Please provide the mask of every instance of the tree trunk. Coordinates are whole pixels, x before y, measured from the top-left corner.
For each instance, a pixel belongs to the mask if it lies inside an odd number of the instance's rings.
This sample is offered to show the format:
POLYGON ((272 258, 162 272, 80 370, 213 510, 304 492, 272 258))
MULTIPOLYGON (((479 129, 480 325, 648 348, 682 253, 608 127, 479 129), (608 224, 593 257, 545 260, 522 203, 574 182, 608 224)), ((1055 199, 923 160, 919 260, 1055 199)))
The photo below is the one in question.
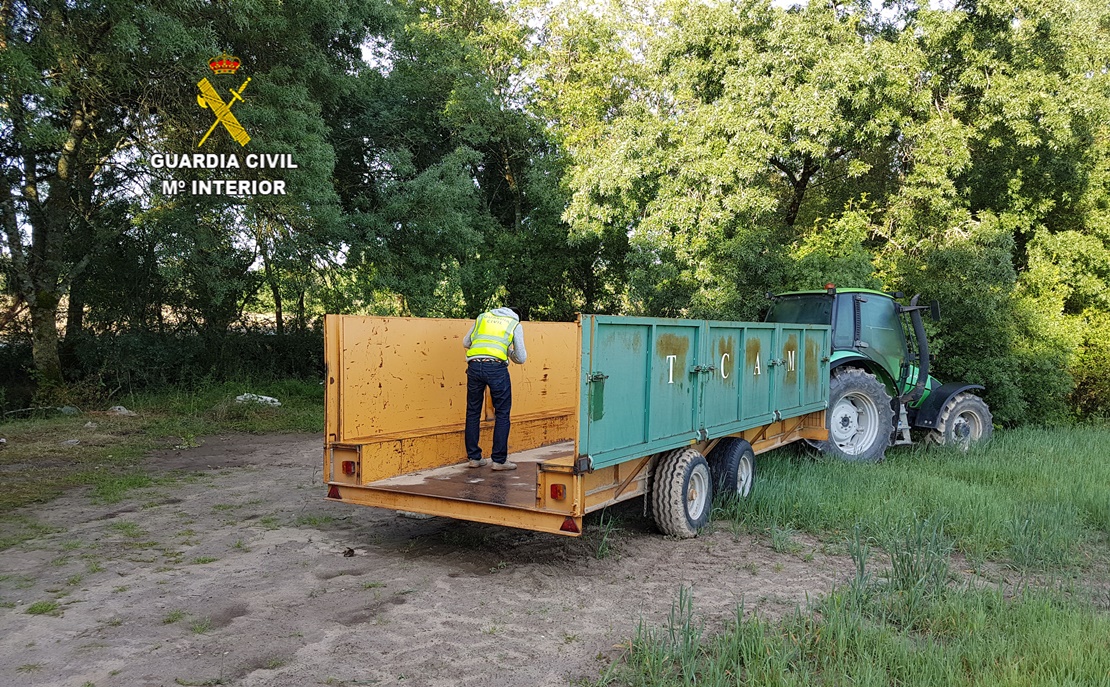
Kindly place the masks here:
POLYGON ((299 292, 298 296, 296 322, 298 331, 303 332, 306 328, 305 294, 305 289, 302 287, 299 292))
POLYGON ((276 333, 280 335, 284 333, 284 327, 282 302, 280 286, 273 272, 268 254, 263 246, 261 252, 263 259, 264 268, 266 280, 271 290, 275 306, 276 333))
POLYGON ((70 286, 67 314, 65 337, 67 340, 71 340, 80 335, 83 328, 83 320, 85 305, 80 282, 82 280, 78 280, 70 286))
POLYGON ((40 379, 42 385, 62 384, 63 380, 58 348, 57 312, 59 301, 58 295, 39 292, 30 306, 32 325, 32 350, 35 367, 40 379))

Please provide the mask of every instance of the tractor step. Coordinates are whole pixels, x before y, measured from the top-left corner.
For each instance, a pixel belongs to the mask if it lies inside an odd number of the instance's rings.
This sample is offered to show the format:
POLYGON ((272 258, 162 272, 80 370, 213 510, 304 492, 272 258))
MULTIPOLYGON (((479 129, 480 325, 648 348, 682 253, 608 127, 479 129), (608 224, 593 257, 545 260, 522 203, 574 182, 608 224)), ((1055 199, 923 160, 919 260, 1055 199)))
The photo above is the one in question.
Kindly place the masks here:
POLYGON ((910 433, 910 426, 908 422, 907 412, 904 405, 900 405, 897 428, 894 439, 893 445, 907 445, 912 444, 910 433))

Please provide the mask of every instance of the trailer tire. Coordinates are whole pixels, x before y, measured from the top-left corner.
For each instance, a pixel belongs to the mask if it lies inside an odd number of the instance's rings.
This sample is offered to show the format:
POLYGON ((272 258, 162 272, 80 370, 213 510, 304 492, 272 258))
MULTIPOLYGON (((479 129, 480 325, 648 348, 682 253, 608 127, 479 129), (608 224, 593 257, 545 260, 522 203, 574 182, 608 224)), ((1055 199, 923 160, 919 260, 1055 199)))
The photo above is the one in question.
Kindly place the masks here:
POLYGON ((727 499, 745 499, 750 496, 754 486, 755 472, 755 454, 749 442, 741 438, 729 437, 722 440, 710 453, 707 459, 713 479, 714 493, 727 499))
POLYGON ((712 506, 713 485, 712 476, 708 463, 702 454, 691 448, 682 448, 666 453, 660 458, 656 471, 651 494, 652 512, 656 525, 663 533, 680 538, 693 538, 708 523, 712 506))
POLYGON ((963 392, 958 394, 948 401, 941 412, 935 429, 929 432, 926 438, 927 442, 944 446, 952 446, 966 452, 971 445, 986 442, 991 438, 993 430, 992 424, 993 420, 987 404, 979 397, 970 393, 963 392))
POLYGON ((815 442, 819 451, 842 460, 856 462, 877 462, 882 460, 891 442, 894 415, 890 396, 885 386, 870 372, 857 368, 843 367, 835 370, 830 381, 829 409, 827 413, 828 441, 815 442))

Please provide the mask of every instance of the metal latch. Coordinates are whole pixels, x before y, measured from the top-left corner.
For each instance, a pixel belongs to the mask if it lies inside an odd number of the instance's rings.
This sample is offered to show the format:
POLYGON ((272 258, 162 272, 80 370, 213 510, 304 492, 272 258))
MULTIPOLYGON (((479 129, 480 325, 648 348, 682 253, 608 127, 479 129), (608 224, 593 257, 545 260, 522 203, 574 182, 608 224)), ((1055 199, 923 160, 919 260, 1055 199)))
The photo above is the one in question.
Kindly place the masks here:
POLYGON ((717 368, 712 365, 706 366, 698 365, 693 367, 692 372, 695 373, 710 373, 715 372, 717 368))
POLYGON ((601 372, 591 372, 587 377, 587 383, 592 382, 596 382, 603 381, 609 377, 601 372))

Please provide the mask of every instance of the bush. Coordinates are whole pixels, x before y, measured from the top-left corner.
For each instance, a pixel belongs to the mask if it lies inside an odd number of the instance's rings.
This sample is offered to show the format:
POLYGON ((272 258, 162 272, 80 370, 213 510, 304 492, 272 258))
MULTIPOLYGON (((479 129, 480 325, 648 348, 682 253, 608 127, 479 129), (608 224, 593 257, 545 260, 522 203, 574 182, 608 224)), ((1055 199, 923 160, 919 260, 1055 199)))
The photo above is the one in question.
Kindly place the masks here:
POLYGON ((1080 419, 1101 420, 1110 419, 1110 313, 1096 313, 1088 318, 1085 338, 1072 368, 1075 384, 1070 400, 1080 419))
MULTIPOLYGON (((96 336, 87 334, 65 340, 60 350, 68 384, 64 389, 52 390, 50 400, 78 406, 110 397, 120 391, 132 392, 171 386, 191 385, 203 380, 207 382, 248 378, 261 381, 288 379, 319 379, 324 375, 322 333, 311 331, 278 336, 264 333, 231 333, 216 337, 167 333, 139 332, 96 336)), ((34 390, 33 379, 29 371, 33 366, 30 346, 17 343, 0 343, 0 404, 18 408, 31 399, 34 390)))

